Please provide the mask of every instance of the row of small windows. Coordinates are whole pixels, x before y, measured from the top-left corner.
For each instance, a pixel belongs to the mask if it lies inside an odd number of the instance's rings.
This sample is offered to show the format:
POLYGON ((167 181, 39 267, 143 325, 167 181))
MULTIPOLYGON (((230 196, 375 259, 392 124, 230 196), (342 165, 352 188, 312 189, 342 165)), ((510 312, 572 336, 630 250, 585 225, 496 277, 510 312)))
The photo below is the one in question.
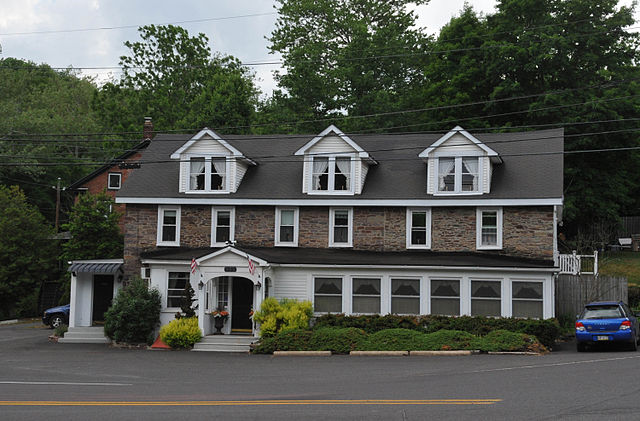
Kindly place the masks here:
MULTIPOLYGON (((479 208, 476 213, 477 223, 477 249, 498 249, 502 247, 502 209, 485 209, 479 208)), ((431 245, 431 209, 407 209, 407 248, 420 248, 429 249, 431 245)), ((352 247, 353 239, 353 208, 329 208, 329 247, 352 247)), ((276 208, 275 246, 297 246, 298 242, 299 222, 299 212, 297 208, 276 208)), ((158 245, 179 245, 180 220, 179 207, 159 207, 158 245)), ((220 245, 234 240, 235 208, 214 207, 212 219, 212 245, 220 245)))
MULTIPOLYGON (((543 283, 538 282, 512 281, 512 317, 543 318, 543 283)), ((461 315, 460 280, 431 279, 430 282, 431 294, 429 298, 430 314, 438 315, 457 316, 461 315)), ((502 304, 501 281, 471 280, 471 315, 500 317, 502 304)), ((351 279, 352 285, 351 292, 352 314, 378 314, 382 312, 381 303, 381 278, 374 278, 355 277, 351 279)), ((416 315, 420 314, 421 298, 421 279, 395 279, 391 278, 391 314, 416 315)), ((339 277, 315 277, 314 282, 314 311, 318 313, 343 313, 343 279, 339 277)))

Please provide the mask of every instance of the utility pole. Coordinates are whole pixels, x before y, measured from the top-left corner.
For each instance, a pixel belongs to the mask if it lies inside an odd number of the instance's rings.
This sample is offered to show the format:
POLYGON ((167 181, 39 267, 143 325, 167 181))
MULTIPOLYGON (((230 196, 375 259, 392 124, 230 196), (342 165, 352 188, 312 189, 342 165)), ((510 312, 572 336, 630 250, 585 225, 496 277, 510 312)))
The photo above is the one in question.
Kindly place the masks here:
POLYGON ((59 230, 59 217, 60 207, 61 185, 61 178, 59 177, 57 178, 56 195, 56 200, 55 229, 56 234, 59 230))

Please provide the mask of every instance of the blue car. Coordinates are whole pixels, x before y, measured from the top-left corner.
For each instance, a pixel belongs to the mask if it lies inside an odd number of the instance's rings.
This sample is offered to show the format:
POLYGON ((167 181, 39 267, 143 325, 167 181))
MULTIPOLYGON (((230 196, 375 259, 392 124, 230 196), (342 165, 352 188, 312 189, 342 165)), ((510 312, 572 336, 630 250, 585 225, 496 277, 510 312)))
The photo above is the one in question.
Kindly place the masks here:
POLYGON ((48 325, 52 328, 56 328, 63 324, 68 324, 70 311, 70 304, 61 306, 55 307, 45 310, 43 315, 42 320, 45 325, 48 325))
POLYGON ((634 314, 631 310, 625 303, 621 302, 605 301, 607 302, 594 302, 587 304, 575 323, 577 346, 577 351, 581 352, 585 351, 588 345, 598 343, 608 343, 615 342, 628 344, 629 350, 636 351, 640 337, 638 321, 638 314, 634 314))

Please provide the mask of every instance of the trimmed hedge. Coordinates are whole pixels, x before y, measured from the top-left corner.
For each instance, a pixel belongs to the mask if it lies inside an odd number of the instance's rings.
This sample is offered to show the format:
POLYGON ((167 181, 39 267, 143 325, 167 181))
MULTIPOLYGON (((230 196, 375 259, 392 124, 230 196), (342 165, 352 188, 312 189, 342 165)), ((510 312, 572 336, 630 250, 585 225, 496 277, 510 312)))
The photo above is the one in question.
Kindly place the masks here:
POLYGON ((561 332, 560 325, 556 319, 539 320, 533 319, 501 318, 493 318, 464 316, 456 317, 431 315, 419 316, 377 315, 355 316, 346 316, 342 314, 328 314, 316 319, 314 329, 325 327, 353 327, 361 329, 368 333, 374 333, 386 329, 408 329, 426 333, 431 333, 443 330, 454 330, 467 332, 473 335, 482 336, 496 330, 505 330, 513 332, 525 333, 534 336, 546 347, 552 347, 561 332))
POLYGON ((253 353, 272 353, 276 351, 324 351, 329 350, 335 353, 346 354, 353 350, 372 351, 405 351, 428 350, 470 350, 493 351, 527 351, 542 352, 546 351, 545 347, 533 336, 522 333, 499 330, 490 333, 483 337, 476 336, 467 332, 446 330, 430 333, 424 333, 410 329, 386 329, 370 334, 356 328, 329 328, 325 327, 314 331, 299 330, 282 332, 272 337, 262 338, 259 344, 253 349, 253 353))
POLYGON ((159 333, 162 340, 164 342, 172 348, 192 348, 196 342, 200 341, 202 337, 202 333, 198 325, 198 317, 182 317, 182 318, 172 320, 169 324, 165 325, 161 328, 159 333))

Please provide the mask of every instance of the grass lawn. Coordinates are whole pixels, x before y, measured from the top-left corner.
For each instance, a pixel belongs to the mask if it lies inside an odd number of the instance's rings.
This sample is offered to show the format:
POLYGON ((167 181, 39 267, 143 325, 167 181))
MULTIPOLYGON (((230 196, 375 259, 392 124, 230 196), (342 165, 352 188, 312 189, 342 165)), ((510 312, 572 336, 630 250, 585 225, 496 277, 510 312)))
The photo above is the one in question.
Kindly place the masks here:
POLYGON ((640 286, 640 252, 622 251, 624 252, 607 252, 600 255, 599 268, 600 274, 614 276, 626 276, 630 286, 640 286))

